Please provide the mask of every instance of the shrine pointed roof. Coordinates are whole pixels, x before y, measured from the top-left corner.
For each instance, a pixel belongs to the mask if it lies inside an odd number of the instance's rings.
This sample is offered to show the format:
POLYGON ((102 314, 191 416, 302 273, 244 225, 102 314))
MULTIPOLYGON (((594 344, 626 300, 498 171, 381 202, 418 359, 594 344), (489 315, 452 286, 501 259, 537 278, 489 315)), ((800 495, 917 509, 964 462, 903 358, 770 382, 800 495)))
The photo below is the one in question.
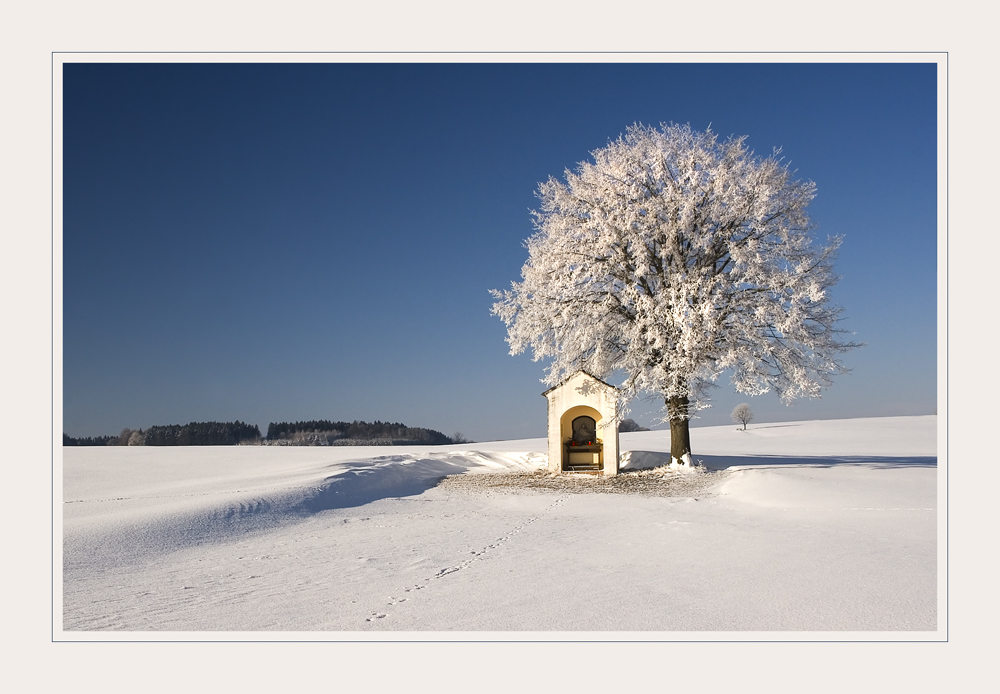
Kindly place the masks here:
POLYGON ((605 386, 612 389, 617 390, 616 387, 606 382, 583 369, 579 369, 565 378, 556 385, 548 389, 541 394, 546 397, 551 392, 561 387, 578 375, 583 374, 605 386))

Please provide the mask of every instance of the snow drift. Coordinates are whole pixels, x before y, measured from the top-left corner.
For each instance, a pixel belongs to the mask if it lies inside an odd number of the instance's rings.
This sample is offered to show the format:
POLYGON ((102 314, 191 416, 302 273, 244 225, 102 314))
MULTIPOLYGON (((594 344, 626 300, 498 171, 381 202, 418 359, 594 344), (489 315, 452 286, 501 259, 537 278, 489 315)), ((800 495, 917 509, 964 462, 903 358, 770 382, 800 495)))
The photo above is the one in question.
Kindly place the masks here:
MULTIPOLYGON (((728 471, 712 491, 692 499, 494 489, 466 494, 436 485, 444 475, 541 470, 545 464, 545 439, 436 447, 374 448, 197 447, 65 448, 62 466, 62 627, 77 637, 85 631, 340 631, 362 639, 367 632, 648 632, 652 634, 703 632, 913 632, 934 636, 938 629, 936 416, 762 424, 743 432, 729 426, 693 429, 696 457, 708 469, 728 471)), ((669 432, 621 434, 628 468, 656 466, 669 458, 669 432)))

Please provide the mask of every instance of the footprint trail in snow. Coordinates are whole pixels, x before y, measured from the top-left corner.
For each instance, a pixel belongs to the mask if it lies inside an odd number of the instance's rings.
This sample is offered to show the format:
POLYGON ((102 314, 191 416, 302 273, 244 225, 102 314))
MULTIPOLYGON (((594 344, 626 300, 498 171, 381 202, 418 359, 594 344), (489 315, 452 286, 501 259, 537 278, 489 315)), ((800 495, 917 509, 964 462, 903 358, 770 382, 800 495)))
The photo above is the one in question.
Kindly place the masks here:
MULTIPOLYGON (((410 593, 424 589, 430 586, 432 582, 467 568, 491 551, 499 549, 506 543, 525 528, 553 511, 563 503, 567 497, 563 496, 558 498, 539 514, 524 521, 490 544, 479 550, 472 550, 468 559, 454 565, 441 569, 436 573, 426 579, 420 584, 413 585, 403 589, 403 593, 410 593)), ((386 611, 374 611, 365 621, 373 622, 389 617, 386 611)), ((408 597, 396 597, 390 596, 385 608, 389 608, 411 599, 408 597)))

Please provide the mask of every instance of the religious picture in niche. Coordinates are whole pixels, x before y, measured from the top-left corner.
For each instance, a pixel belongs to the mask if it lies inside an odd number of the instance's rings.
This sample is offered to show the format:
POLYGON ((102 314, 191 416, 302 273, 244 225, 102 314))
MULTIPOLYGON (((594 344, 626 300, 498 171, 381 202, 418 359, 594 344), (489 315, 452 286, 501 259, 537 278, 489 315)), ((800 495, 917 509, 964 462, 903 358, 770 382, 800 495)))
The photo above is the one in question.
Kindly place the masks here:
POLYGON ((581 416, 574 419, 572 423, 573 437, 573 442, 580 444, 585 444, 589 442, 596 442, 596 423, 594 419, 588 416, 581 416))

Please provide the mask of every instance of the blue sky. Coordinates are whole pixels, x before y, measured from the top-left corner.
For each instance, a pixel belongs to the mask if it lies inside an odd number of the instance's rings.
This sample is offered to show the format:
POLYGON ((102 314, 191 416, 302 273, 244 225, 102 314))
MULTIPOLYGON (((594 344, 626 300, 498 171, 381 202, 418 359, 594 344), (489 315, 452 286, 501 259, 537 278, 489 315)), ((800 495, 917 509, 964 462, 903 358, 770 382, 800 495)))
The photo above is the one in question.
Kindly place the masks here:
MULTIPOLYGON (((845 308, 843 326, 868 345, 844 356, 851 371, 818 399, 786 407, 772 394, 748 399, 722 380, 695 426, 728 423, 733 405, 749 401, 759 422, 934 413, 937 399, 936 64, 68 64, 63 67, 63 430, 73 436, 112 434, 122 429, 210 420, 267 423, 308 419, 399 421, 481 440, 545 436, 543 365, 507 352, 504 325, 491 315, 489 292, 520 278, 538 183, 583 160, 634 123, 675 122, 748 138, 748 145, 764 156, 779 146, 799 178, 814 180, 819 194, 810 208, 818 239, 843 234, 833 301, 845 308)), ((645 425, 655 424, 658 402, 636 401, 631 415, 645 425)))

